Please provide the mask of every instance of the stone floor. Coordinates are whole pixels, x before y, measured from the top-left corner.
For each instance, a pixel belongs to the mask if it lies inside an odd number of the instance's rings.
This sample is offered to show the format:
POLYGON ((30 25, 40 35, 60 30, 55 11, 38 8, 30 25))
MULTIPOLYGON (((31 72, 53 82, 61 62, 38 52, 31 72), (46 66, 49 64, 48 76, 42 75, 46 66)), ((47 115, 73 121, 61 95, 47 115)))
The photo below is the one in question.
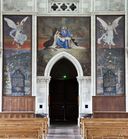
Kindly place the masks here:
POLYGON ((67 124, 54 124, 56 125, 51 125, 48 130, 48 134, 47 139, 81 139, 80 132, 80 130, 78 126, 77 125, 67 124))

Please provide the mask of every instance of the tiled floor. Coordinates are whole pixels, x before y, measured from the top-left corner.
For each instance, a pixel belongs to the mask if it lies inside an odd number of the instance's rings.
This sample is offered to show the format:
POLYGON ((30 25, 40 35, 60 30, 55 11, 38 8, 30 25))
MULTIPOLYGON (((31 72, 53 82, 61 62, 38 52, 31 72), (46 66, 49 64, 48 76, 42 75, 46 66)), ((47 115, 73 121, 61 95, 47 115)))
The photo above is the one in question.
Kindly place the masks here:
POLYGON ((49 127, 47 139, 81 139, 79 128, 77 125, 69 125, 65 124, 67 125, 52 125, 49 127))

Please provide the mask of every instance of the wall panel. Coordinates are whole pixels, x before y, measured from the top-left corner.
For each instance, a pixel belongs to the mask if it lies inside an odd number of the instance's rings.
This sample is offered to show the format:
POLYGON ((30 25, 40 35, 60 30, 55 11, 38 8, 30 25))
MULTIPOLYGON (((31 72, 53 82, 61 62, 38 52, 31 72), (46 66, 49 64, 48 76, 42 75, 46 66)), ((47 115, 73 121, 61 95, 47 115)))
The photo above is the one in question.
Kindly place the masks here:
POLYGON ((96 63, 97 81, 96 80, 97 87, 97 95, 112 96, 125 94, 125 25, 125 20, 123 15, 99 15, 97 16, 96 17, 96 53, 97 55, 96 59, 96 63))
POLYGON ((107 112, 112 111, 125 111, 125 106, 126 108, 125 103, 125 97, 123 96, 93 96, 93 112, 97 112, 95 111, 100 112, 109 111, 107 112))
POLYGON ((31 51, 32 45, 32 38, 31 40, 32 34, 32 17, 28 15, 4 15, 3 18, 3 46, 4 50, 3 57, 3 95, 8 96, 24 96, 29 95, 31 94, 32 86, 31 88, 32 82, 32 55, 31 51))
POLYGON ((27 111, 25 112, 29 111, 27 112, 32 111, 34 112, 35 110, 35 97, 31 96, 24 96, 26 97, 18 96, 4 96, 3 99, 3 111, 20 111, 18 112, 23 111, 27 111))

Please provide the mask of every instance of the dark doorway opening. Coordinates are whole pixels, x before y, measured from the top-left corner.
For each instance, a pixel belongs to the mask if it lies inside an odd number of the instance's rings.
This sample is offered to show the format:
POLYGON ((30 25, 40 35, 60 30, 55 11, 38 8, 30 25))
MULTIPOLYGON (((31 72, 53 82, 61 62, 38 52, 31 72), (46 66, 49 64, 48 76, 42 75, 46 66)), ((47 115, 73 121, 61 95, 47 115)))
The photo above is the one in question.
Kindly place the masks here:
POLYGON ((49 90, 49 109, 50 123, 71 123, 77 123, 78 117, 78 83, 76 78, 77 74, 77 72, 73 64, 68 60, 64 58, 60 60, 53 66, 53 67, 51 71, 51 78, 49 90))

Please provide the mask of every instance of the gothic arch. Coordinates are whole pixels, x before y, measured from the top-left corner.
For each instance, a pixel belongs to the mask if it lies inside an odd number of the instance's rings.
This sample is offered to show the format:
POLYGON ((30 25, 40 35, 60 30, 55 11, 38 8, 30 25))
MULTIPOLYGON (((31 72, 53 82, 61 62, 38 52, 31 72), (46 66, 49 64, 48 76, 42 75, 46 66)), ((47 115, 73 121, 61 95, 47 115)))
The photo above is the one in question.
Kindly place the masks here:
POLYGON ((82 77, 83 75, 83 71, 81 66, 79 62, 75 57, 70 54, 66 52, 61 52, 57 54, 48 62, 48 63, 45 69, 44 75, 45 77, 49 77, 50 75, 51 70, 56 62, 63 58, 65 58, 69 60, 71 62, 73 62, 71 63, 75 66, 78 76, 78 77, 82 77))
POLYGON ((44 72, 44 76, 42 76, 38 77, 38 89, 37 93, 38 95, 36 103, 37 109, 36 108, 37 113, 42 113, 42 112, 47 114, 49 118, 49 85, 51 77, 50 76, 51 71, 54 65, 60 60, 64 58, 68 60, 73 64, 76 69, 77 73, 77 78, 76 76, 78 83, 78 92, 79 98, 78 96, 79 102, 79 111, 78 124, 79 122, 81 113, 92 113, 92 106, 91 93, 89 92, 91 85, 91 78, 83 75, 83 71, 81 66, 79 62, 75 57, 68 53, 64 51, 65 52, 61 52, 52 57, 47 64, 47 65, 44 72), (40 104, 43 105, 43 108, 41 109, 38 108, 40 104), (85 104, 87 105, 88 103, 89 108, 87 109, 85 109, 85 104), (87 98, 86 96, 87 93, 87 98), (41 98, 43 99, 40 99, 41 98))
POLYGON ((45 69, 45 70, 43 78, 46 82, 45 81, 46 85, 45 83, 46 89, 46 112, 48 115, 49 118, 49 106, 48 102, 49 94, 49 84, 50 80, 51 76, 50 78, 50 73, 55 63, 61 59, 64 58, 68 59, 75 67, 77 72, 78 77, 77 75, 77 77, 79 89, 78 91, 79 97, 79 113, 78 122, 79 124, 80 114, 82 110, 82 94, 83 90, 82 87, 83 89, 82 85, 85 80, 85 77, 83 75, 83 71, 81 66, 79 62, 75 57, 70 54, 66 52, 61 52, 57 54, 53 57, 51 59, 48 63, 45 69))

